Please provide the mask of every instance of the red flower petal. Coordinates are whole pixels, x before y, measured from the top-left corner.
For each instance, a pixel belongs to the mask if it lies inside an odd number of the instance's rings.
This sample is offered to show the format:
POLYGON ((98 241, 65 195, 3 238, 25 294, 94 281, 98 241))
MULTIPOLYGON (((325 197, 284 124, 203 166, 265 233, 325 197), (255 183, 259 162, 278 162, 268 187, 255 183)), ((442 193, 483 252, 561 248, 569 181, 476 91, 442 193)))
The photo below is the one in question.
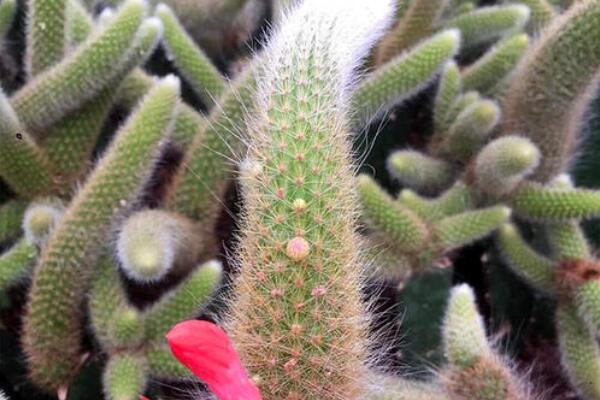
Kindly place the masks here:
POLYGON ((172 352, 176 358, 206 384, 209 388, 221 400, 261 400, 261 396, 255 385, 248 377, 242 365, 238 355, 225 332, 216 325, 207 321, 191 320, 177 324, 166 336, 167 340, 172 352))

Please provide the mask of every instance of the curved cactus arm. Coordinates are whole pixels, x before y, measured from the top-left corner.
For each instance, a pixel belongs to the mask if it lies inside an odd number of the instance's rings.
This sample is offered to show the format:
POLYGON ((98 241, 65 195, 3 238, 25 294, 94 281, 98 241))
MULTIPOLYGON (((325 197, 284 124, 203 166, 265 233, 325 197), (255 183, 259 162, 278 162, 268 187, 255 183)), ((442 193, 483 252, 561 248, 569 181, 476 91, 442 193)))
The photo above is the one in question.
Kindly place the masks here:
POLYGON ((497 125, 500 119, 500 109, 495 102, 488 100, 481 100, 474 103, 459 114, 454 122, 450 127, 443 142, 441 144, 442 153, 448 157, 454 160, 463 162, 470 159, 483 145, 491 132, 497 125))
POLYGON ((179 81, 172 75, 158 82, 139 107, 117 133, 110 146, 72 202, 60 224, 50 237, 34 274, 25 320, 24 345, 29 357, 32 377, 41 387, 55 388, 69 381, 79 362, 81 315, 80 303, 89 284, 89 272, 95 261, 115 218, 134 200, 149 177, 162 146, 170 130, 175 108, 179 98, 179 81), (71 333, 65 337, 64 332, 71 333))
POLYGON ((458 16, 442 25, 446 28, 458 28, 462 34, 462 49, 468 49, 480 44, 488 43, 502 37, 521 30, 528 23, 530 12, 528 6, 509 4, 506 5, 482 7, 478 8, 471 12, 458 16))
POLYGON ((507 223, 502 226, 498 231, 497 238, 497 244, 503 258, 513 271, 528 283, 548 294, 554 294, 556 289, 555 282, 555 262, 538 253, 523 239, 515 225, 507 223))
POLYGON ((559 305, 556 314, 557 333, 560 347, 562 364, 573 386, 584 396, 591 399, 596 399, 600 398, 600 349, 595 337, 590 331, 584 321, 579 318, 576 308, 573 304, 568 303, 559 305))
POLYGON ((575 219, 586 219, 600 216, 600 191, 581 189, 558 189, 531 182, 524 182, 511 194, 510 201, 510 205, 514 212, 521 217, 531 220, 545 222, 562 222, 575 219))
POLYGON ((46 128, 94 97, 113 82, 114 77, 130 66, 128 62, 135 55, 132 51, 132 42, 143 20, 146 10, 146 3, 142 0, 128 0, 122 7, 111 23, 105 28, 92 35, 87 41, 59 63, 39 75, 12 96, 11 102, 22 123, 30 129, 39 130, 46 128), (90 76, 95 77, 91 81, 90 76))
POLYGON ((475 90, 485 96, 493 96, 497 93, 498 89, 510 76, 525 53, 529 45, 529 37, 525 34, 517 34, 500 42, 485 53, 481 58, 464 70, 462 72, 462 79, 464 90, 475 90))
POLYGON ((597 336, 600 335, 600 276, 596 276, 595 279, 591 279, 579 286, 575 291, 573 298, 573 302, 576 306, 580 316, 587 324, 592 333, 597 336))
POLYGON ((168 330, 177 323, 196 316, 204 305, 206 305, 211 298, 211 296, 221 281, 222 275, 222 267, 220 263, 216 261, 210 261, 202 265, 187 278, 181 285, 165 295, 162 299, 143 314, 146 328, 146 339, 152 343, 164 337, 168 330))
POLYGON ((15 112, 4 93, 0 89, 0 149, 0 177, 18 194, 26 198, 32 198, 49 190, 53 183, 52 178, 49 173, 49 164, 46 156, 43 151, 23 128, 15 112))
POLYGON ((457 53, 460 41, 460 33, 456 30, 447 30, 425 40, 409 51, 391 60, 377 69, 366 78, 352 94, 353 108, 357 126, 361 126, 369 122, 382 113, 419 92, 431 82, 443 67, 445 63, 457 53))
POLYGON ((16 0, 2 0, 0 3, 0 44, 3 40, 11 27, 14 20, 15 15, 16 11, 16 0))
MULTIPOLYGON (((112 107, 115 96, 114 87, 108 87, 99 93, 97 97, 87 103, 83 107, 72 112, 48 130, 47 137, 43 143, 44 148, 51 164, 53 173, 61 178, 64 185, 68 185, 81 176, 87 169, 86 161, 90 159, 104 123, 112 107)), ((159 20, 151 18, 144 21, 135 36, 131 51, 133 55, 127 62, 129 66, 124 70, 128 71, 134 66, 142 63, 152 52, 157 44, 162 32, 162 26, 159 20)), ((112 82, 116 85, 124 78, 126 72, 124 71, 113 78, 112 82)))
POLYGON ((163 43, 177 69, 200 97, 208 106, 212 106, 219 98, 225 90, 227 83, 216 68, 200 48, 198 48, 194 41, 181 25, 174 13, 167 5, 161 3, 156 8, 156 14, 161 20, 165 28, 163 43))
POLYGON ((449 187, 453 180, 456 172, 451 164, 446 161, 434 158, 417 151, 407 150, 401 150, 395 152, 390 155, 387 161, 387 166, 389 173, 404 185, 422 193, 437 193, 442 190, 449 187))
POLYGON ((66 52, 67 54, 71 52, 88 38, 92 32, 94 24, 86 9, 79 0, 67 0, 66 9, 66 52))
POLYGON ((378 65, 385 63, 430 35, 434 29, 433 24, 441 14, 449 0, 412 0, 410 4, 393 30, 387 34, 379 45, 376 52, 375 58, 378 65))
POLYGON ((497 139, 487 144, 476 157, 473 172, 475 176, 475 185, 486 196, 497 199, 512 192, 528 176, 535 171, 539 164, 541 155, 536 146, 527 138, 516 136, 507 136, 497 139))
POLYGON ((578 222, 573 221, 546 224, 546 229, 551 248, 554 253, 556 258, 561 261, 584 260, 590 259, 591 253, 587 240, 578 222))
MULTIPOLYGON (((178 107, 172 138, 175 143, 182 148, 186 148, 191 145, 197 133, 204 132, 207 128, 207 119, 185 103, 181 102, 178 107)), ((149 75, 140 69, 136 69, 124 78, 119 88, 115 102, 126 109, 132 109, 142 97, 148 92, 155 82, 155 77, 149 75)))
POLYGON ((529 7, 531 15, 527 30, 535 34, 539 33, 558 16, 558 12, 548 0, 519 0, 519 3, 523 4, 529 7))
POLYGON ((507 221, 511 214, 510 209, 504 206, 495 206, 484 209, 469 211, 444 218, 432 224, 433 234, 437 243, 445 251, 456 249, 472 243, 490 234, 495 230, 503 223, 507 221))
POLYGON ((414 213, 393 200, 373 179, 366 175, 361 175, 358 179, 358 192, 363 212, 363 216, 371 227, 385 236, 396 246, 407 251, 416 251, 422 249, 426 244, 429 233, 425 223, 414 213))
POLYGON ((110 255, 103 255, 99 259, 94 268, 94 272, 91 279, 92 284, 89 292, 88 303, 88 310, 90 318, 90 322, 95 336, 105 350, 112 348, 115 342, 113 335, 113 328, 114 317, 118 311, 127 307, 128 303, 124 287, 120 278, 117 265, 110 255))
POLYGON ((442 330, 444 346, 444 353, 449 363, 460 368, 467 368, 473 366, 481 357, 490 357, 492 350, 487 339, 484 323, 482 318, 478 312, 473 292, 471 288, 466 284, 462 284, 452 289, 448 303, 442 330))
POLYGON ((23 231, 21 229, 23 216, 27 207, 27 201, 16 199, 12 199, 0 205, 0 244, 2 244, 8 240, 15 238, 23 231))
POLYGON ((506 400, 530 398, 527 387, 514 375, 504 359, 496 353, 488 343, 482 318, 477 312, 473 291, 465 284, 456 287, 452 290, 444 323, 443 334, 446 355, 450 364, 441 374, 440 380, 444 388, 451 398, 456 399, 506 400))
POLYGON ((539 148, 543 155, 540 166, 535 175, 535 179, 545 182, 566 170, 570 162, 579 136, 586 106, 590 102, 597 85, 600 69, 600 48, 597 44, 600 36, 600 3, 596 1, 581 1, 570 9, 547 28, 530 51, 526 55, 506 92, 503 107, 505 114, 503 131, 509 134, 516 132, 529 137, 539 148))
POLYGON ((150 345, 146 352, 146 356, 148 361, 149 373, 153 378, 162 379, 190 379, 194 377, 188 369, 175 358, 167 345, 161 341, 162 343, 150 345))
MULTIPOLYGON (((459 114, 464 111, 469 107, 482 99, 478 92, 473 91, 469 91, 462 94, 458 95, 452 103, 451 103, 445 118, 444 125, 446 128, 435 132, 435 134, 432 140, 435 144, 435 140, 439 138, 439 136, 446 134, 446 132, 450 127, 456 120, 459 114)), ((462 88, 462 79, 460 82, 462 88)))
POLYGON ((460 70, 454 61, 449 61, 445 66, 441 74, 441 77, 434 104, 434 132, 442 132, 446 130, 453 121, 449 121, 448 118, 449 113, 452 106, 462 91, 462 82, 460 70))
POLYGON ((27 2, 27 20, 25 68, 29 77, 32 78, 56 64, 63 58, 65 50, 67 9, 67 0, 55 0, 51 1, 43 0, 31 0, 27 2))
POLYGON ((244 115, 253 109, 253 100, 252 96, 255 91, 255 64, 247 67, 243 74, 237 77, 231 86, 225 93, 211 112, 206 126, 197 133, 185 154, 184 159, 174 179, 166 200, 167 208, 202 222, 212 228, 226 189, 232 178, 233 172, 240 148, 244 145, 243 138, 246 134, 245 129, 244 115))
POLYGON ((475 199, 471 189, 461 181, 458 181, 450 188, 436 198, 432 199, 424 198, 409 190, 402 190, 398 197, 398 201, 416 213, 422 218, 427 221, 434 221, 446 217, 465 212, 471 209, 475 208, 475 199))
POLYGON ((133 400, 138 399, 145 389, 148 382, 148 363, 146 359, 143 355, 132 353, 118 353, 110 356, 103 375, 103 388, 106 400, 133 400))
POLYGON ((36 260, 38 255, 38 251, 37 246, 25 239, 20 239, 16 244, 0 256, 0 290, 4 289, 27 275, 36 260))

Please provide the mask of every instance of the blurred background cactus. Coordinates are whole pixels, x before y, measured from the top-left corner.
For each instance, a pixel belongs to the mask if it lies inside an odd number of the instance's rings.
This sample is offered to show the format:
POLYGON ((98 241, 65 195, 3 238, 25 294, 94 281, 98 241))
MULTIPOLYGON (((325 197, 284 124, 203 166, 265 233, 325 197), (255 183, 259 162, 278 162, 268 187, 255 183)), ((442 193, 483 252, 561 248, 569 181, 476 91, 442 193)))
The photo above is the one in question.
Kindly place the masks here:
POLYGON ((600 399, 600 263, 594 255, 600 242, 600 176, 597 169, 600 138, 600 0, 562 1, 372 0, 147 0, 0 0, 0 399, 120 400, 209 398, 208 389, 171 354, 164 335, 181 320, 198 318, 216 321, 228 332, 243 364, 265 399, 442 400, 600 399))

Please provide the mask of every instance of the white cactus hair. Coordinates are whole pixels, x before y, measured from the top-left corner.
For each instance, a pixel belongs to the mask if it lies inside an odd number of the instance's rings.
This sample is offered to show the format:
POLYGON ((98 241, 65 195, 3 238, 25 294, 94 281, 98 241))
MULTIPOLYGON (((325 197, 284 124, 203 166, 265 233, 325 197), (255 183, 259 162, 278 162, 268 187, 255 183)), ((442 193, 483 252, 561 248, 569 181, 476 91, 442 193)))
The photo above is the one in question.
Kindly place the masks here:
POLYGON ((374 45, 386 31, 392 22, 395 11, 395 0, 372 0, 367 7, 362 0, 303 0, 297 6, 291 7, 278 26, 286 29, 275 29, 266 54, 267 61, 264 69, 268 78, 272 78, 277 62, 290 62, 286 56, 291 46, 297 47, 299 43, 309 44, 312 40, 323 41, 322 49, 329 53, 331 63, 337 75, 335 85, 339 87, 343 105, 354 83, 355 71, 374 45), (322 32, 328 31, 327 37, 314 37, 315 32, 322 32), (326 43, 335 44, 330 47, 326 43), (329 29, 323 28, 329 25, 329 29))

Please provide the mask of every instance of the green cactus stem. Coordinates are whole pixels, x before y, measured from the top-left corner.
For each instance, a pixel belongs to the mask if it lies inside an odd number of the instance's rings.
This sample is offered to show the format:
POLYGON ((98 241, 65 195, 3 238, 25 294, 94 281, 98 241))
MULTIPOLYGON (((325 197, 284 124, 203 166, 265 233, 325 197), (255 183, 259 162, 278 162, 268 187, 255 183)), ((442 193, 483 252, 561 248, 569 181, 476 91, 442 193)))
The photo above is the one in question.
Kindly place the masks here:
POLYGON ((378 47, 376 54, 376 64, 380 65, 387 62, 405 50, 413 46, 431 34, 434 29, 434 24, 441 14, 448 0, 413 0, 409 5, 394 29, 384 38, 378 47))
POLYGON ((509 194, 528 176, 537 168, 540 162, 540 152, 534 144, 527 138, 516 136, 508 136, 494 140, 485 146, 476 158, 473 172, 475 176, 475 184, 485 195, 496 198, 509 194))
POLYGON ((492 130, 496 127, 500 119, 500 109, 493 101, 485 100, 480 100, 472 104, 459 114, 454 122, 450 127, 447 133, 444 141, 441 145, 443 154, 448 157, 454 160, 459 161, 469 160, 482 147, 492 130))
POLYGON ((571 160, 581 126, 585 109, 595 89, 600 66, 600 49, 597 45, 600 32, 600 2, 591 0, 580 2, 554 21, 544 32, 533 47, 527 54, 506 93, 503 108, 505 112, 503 131, 509 134, 516 132, 529 137, 542 152, 541 164, 533 178, 542 181, 548 181, 565 170, 571 160))
POLYGON ((115 76, 122 74, 125 69, 134 67, 127 62, 136 55, 131 51, 135 35, 142 22, 146 12, 146 3, 142 0, 127 0, 107 27, 99 30, 87 41, 59 63, 45 71, 14 94, 11 98, 11 102, 21 121, 27 127, 34 130, 41 130, 56 122, 68 113, 78 108, 85 102, 91 99, 112 83, 115 76), (90 80, 90 75, 96 79, 90 80))
POLYGON ((475 90, 485 96, 492 96, 496 94, 501 86, 514 70, 520 60, 523 56, 529 45, 529 37, 525 34, 517 34, 500 42, 485 53, 479 60, 462 71, 462 79, 464 90, 475 90))
POLYGON ((15 0, 2 0, 0 3, 0 43, 2 43, 5 37, 12 25, 15 15, 16 9, 16 5, 15 0))
POLYGON ((449 61, 445 66, 442 72, 441 77, 434 104, 434 128, 435 132, 442 132, 446 130, 453 121, 449 121, 450 109, 455 102, 462 90, 462 83, 461 74, 458 67, 454 61, 449 61))
POLYGON ((600 399, 600 349, 594 336, 589 330, 586 324, 579 317, 573 304, 567 303, 559 306, 556 312, 556 320, 559 343, 561 351, 562 364, 572 384, 585 398, 594 399, 600 399))
MULTIPOLYGON (((556 222, 574 219, 585 219, 595 217, 600 215, 600 192, 592 190, 582 189, 559 189, 545 186, 531 182, 525 182, 516 189, 511 196, 510 205, 514 212, 520 216, 531 220, 549 222, 556 222)), ((543 162, 538 169, 542 168, 543 162)))
POLYGON ((27 43, 25 61, 25 68, 30 78, 37 76, 40 73, 59 62, 64 55, 65 49, 66 30, 67 0, 56 0, 52 1, 40 0, 32 0, 27 2, 27 43))
POLYGON ((422 197, 408 189, 402 190, 398 197, 397 201, 410 209, 423 219, 430 222, 446 217, 467 211, 471 209, 475 208, 475 202, 470 188, 461 181, 457 181, 453 186, 436 198, 430 199, 422 197))
POLYGON ((535 251, 523 238, 515 225, 507 223, 498 230, 497 239, 498 246, 503 258, 515 273, 524 279, 527 283, 548 294, 553 294, 556 288, 555 283, 555 263, 551 260, 535 251))
POLYGON ((146 386, 147 382, 147 374, 148 366, 145 357, 129 354, 119 354, 111 356, 106 366, 103 378, 103 384, 105 395, 107 400, 131 400, 139 398, 146 386))
POLYGON ((531 11, 531 17, 528 26, 528 30, 535 34, 538 33, 557 17, 557 12, 552 4, 546 0, 519 0, 520 3, 528 6, 531 11))
POLYGON ((43 151, 21 125, 5 94, 0 90, 0 146, 2 150, 0 154, 0 177, 17 193, 26 198, 31 198, 48 191, 52 183, 52 179, 48 172, 49 167, 47 159, 43 151))
POLYGON ((473 292, 468 286, 463 284, 454 288, 451 293, 443 328, 443 334, 445 353, 450 364, 442 373, 440 378, 443 386, 451 399, 462 400, 474 399, 483 400, 513 400, 530 398, 527 391, 517 379, 501 357, 492 348, 488 342, 482 318, 477 311, 473 292))
POLYGON ((88 285, 89 271, 98 255, 98 251, 110 230, 112 221, 137 197, 139 191, 150 175, 155 161, 169 131, 179 96, 179 81, 174 77, 170 76, 158 82, 136 111, 119 131, 106 153, 72 202, 60 224, 50 237, 34 274, 25 321, 24 345, 30 361, 32 379, 40 386, 48 389, 56 388, 70 380, 79 361, 79 352, 81 317, 80 303, 88 285))
POLYGON ((233 160, 238 153, 243 142, 242 138, 245 133, 244 114, 252 109, 252 96, 255 90, 255 70, 253 66, 248 66, 242 75, 238 76, 219 101, 219 106, 212 110, 205 128, 198 131, 188 149, 167 196, 166 203, 167 208, 202 222, 211 229, 221 206, 220 202, 231 179, 234 168, 233 160))
POLYGON ((200 97, 208 106, 212 106, 217 99, 221 96, 225 89, 227 83, 205 54, 198 47, 179 22, 173 11, 166 4, 159 4, 156 8, 155 13, 161 20, 165 28, 163 43, 171 57, 177 69, 200 97))
POLYGON ((27 201, 12 199, 0 205, 0 245, 11 239, 15 238, 21 234, 22 219, 27 206, 27 201))
POLYGON ((386 193, 377 184, 373 179, 366 175, 361 175, 358 179, 358 191, 363 210, 363 215, 366 219, 371 227, 378 231, 383 233, 394 245, 406 251, 416 251, 424 247, 429 233, 426 226, 423 221, 412 212, 395 201, 386 193))
POLYGON ((38 254, 38 250, 36 246, 25 239, 21 239, 6 252, 0 256, 0 290, 1 290, 16 282, 21 278, 25 277, 37 259, 38 254))
POLYGON ((146 339, 151 342, 161 340, 171 327, 185 319, 193 318, 201 308, 202 305, 208 303, 210 296, 221 282, 222 272, 222 267, 220 263, 216 261, 210 261, 201 265, 179 286, 166 295, 157 303, 144 313, 143 317, 146 325, 146 339))
POLYGON ((509 5, 491 6, 478 8, 471 12, 460 15, 449 21, 444 24, 444 28, 458 28, 462 34, 462 49, 468 49, 480 44, 488 43, 502 37, 520 31, 527 24, 530 15, 530 11, 528 7, 524 5, 507 4, 509 5))
POLYGON ((456 30, 447 30, 427 39, 411 50, 391 60, 377 69, 367 77, 353 93, 353 109, 356 115, 356 126, 361 126, 386 111, 417 93, 429 84, 443 67, 445 63, 457 53, 460 41, 460 33, 456 30))
POLYGON ((454 215, 440 220, 432 224, 433 228, 433 234, 440 245, 446 250, 450 250, 462 247, 488 235, 496 229, 510 217, 511 213, 509 208, 504 206, 496 206, 483 209, 470 211, 454 215))
POLYGON ((401 150, 391 154, 387 161, 387 166, 390 174, 400 181, 404 185, 422 193, 437 193, 441 190, 449 187, 455 176, 455 172, 452 165, 444 161, 428 156, 416 151, 406 150, 401 150))
POLYGON ((116 341, 113 334, 114 317, 117 312, 128 305, 128 301, 126 297, 124 288, 118 272, 118 266, 111 256, 105 254, 97 261, 93 275, 88 301, 88 305, 90 320, 95 336, 105 350, 109 350, 113 348, 116 341))
MULTIPOLYGON (((90 159, 103 125, 113 104, 115 93, 114 87, 108 87, 94 99, 87 103, 83 107, 72 112, 47 131, 47 138, 42 142, 50 163, 53 175, 60 178, 61 185, 69 184, 86 172, 86 161, 90 159)), ((142 63, 152 52, 157 44, 162 32, 162 25, 157 18, 149 18, 143 22, 135 37, 131 51, 133 55, 128 61, 129 66, 124 70, 129 70, 134 66, 142 63)), ((125 72, 113 78, 113 82, 117 84, 124 78, 125 72)))

